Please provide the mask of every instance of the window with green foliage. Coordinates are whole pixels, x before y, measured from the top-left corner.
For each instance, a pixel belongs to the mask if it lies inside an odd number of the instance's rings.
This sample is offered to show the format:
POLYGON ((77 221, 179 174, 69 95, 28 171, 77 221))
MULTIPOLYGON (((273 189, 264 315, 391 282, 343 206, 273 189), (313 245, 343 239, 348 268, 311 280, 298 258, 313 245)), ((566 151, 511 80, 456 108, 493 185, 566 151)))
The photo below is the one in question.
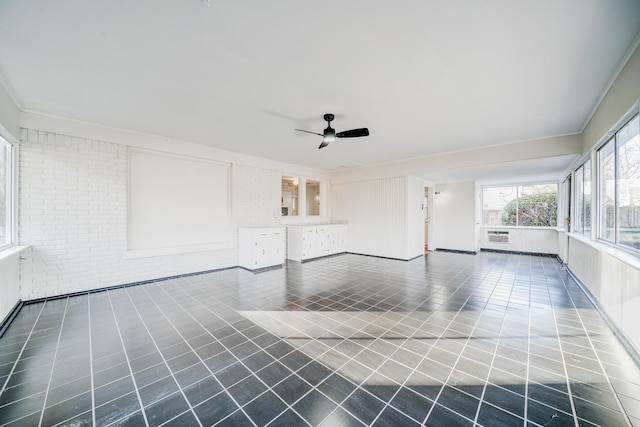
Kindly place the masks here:
POLYGON ((598 166, 599 216, 598 238, 613 243, 640 251, 640 117, 636 114, 608 141, 597 151, 598 166))
POLYGON ((574 223, 574 231, 580 233, 589 235, 591 228, 591 161, 587 160, 581 167, 577 169, 575 173, 576 213, 576 217, 574 223))
POLYGON ((534 184, 530 185, 489 187, 483 187, 483 225, 498 226, 556 227, 557 223, 557 184, 534 184))

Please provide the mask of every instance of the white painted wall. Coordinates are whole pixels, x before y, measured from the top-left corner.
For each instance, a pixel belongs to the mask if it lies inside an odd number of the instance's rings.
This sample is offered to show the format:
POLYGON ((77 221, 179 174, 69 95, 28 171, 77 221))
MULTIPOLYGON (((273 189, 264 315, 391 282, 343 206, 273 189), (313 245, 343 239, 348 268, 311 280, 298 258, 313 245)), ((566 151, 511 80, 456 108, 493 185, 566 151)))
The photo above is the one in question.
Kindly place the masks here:
POLYGON ((20 111, 10 96, 7 90, 0 83, 0 134, 6 139, 12 141, 17 141, 20 134, 20 111))
POLYGON ((637 257, 618 249, 614 249, 600 243, 596 243, 577 235, 570 235, 569 240, 569 257, 568 264, 571 270, 598 300, 608 315, 616 324, 636 348, 640 350, 640 284, 640 261, 637 257))
POLYGON ((559 246, 558 230, 549 228, 502 227, 490 227, 482 226, 480 229, 481 248, 511 251, 526 252, 557 255, 559 252, 559 246), (509 231, 509 243, 493 243, 489 241, 488 231, 509 231))
MULTIPOLYGON (((608 315, 617 325, 635 347, 640 352, 640 275, 640 256, 598 242, 577 234, 567 234, 566 240, 568 255, 566 263, 571 272, 585 285, 601 304, 608 315)), ((613 83, 583 132, 583 152, 588 153, 599 141, 603 140, 625 113, 629 111, 640 97, 640 49, 638 45, 613 83)), ((591 211, 595 215, 595 208, 591 211)), ((596 223, 592 217, 592 224, 596 223)))
POLYGON ((20 254, 23 248, 19 247, 14 247, 0 253, 0 277, 1 281, 0 290, 0 323, 8 315, 11 310, 20 300, 19 273, 20 254))
MULTIPOLYGON (((5 251, 0 251, 0 321, 6 317, 9 312, 19 301, 19 250, 13 248, 5 251)), ((20 112, 18 108, 11 98, 7 90, 0 83, 0 135, 8 141, 13 142, 18 141, 20 133, 20 125, 19 120, 20 112)))
POLYGON ((415 177, 409 176, 407 181, 408 187, 407 226, 407 244, 406 253, 408 258, 419 256, 424 254, 425 238, 425 224, 424 219, 425 215, 423 203, 424 199, 425 184, 423 180, 415 177))
MULTIPOLYGON (((124 257, 127 247, 127 149, 125 145, 34 130, 23 130, 20 143, 19 234, 20 243, 32 247, 24 252, 20 268, 21 299, 26 300, 139 281, 238 265, 237 226, 272 226, 278 223, 281 171, 238 164, 232 165, 232 210, 234 237, 234 246, 228 249, 130 259, 124 257)), ((177 144, 174 148, 178 152, 181 147, 177 144)))
POLYGON ((460 183, 438 184, 434 187, 436 193, 432 201, 434 209, 433 217, 434 249, 444 249, 476 252, 479 248, 476 237, 476 186, 474 182, 462 182, 460 183))
POLYGON ((415 202, 416 180, 412 186, 412 212, 409 214, 409 176, 396 177, 374 180, 332 184, 332 219, 337 220, 347 221, 349 226, 349 252, 400 259, 409 259, 421 254, 421 251, 415 252, 416 241, 410 241, 409 232, 417 233, 417 225, 409 225, 409 218, 417 217, 415 202))

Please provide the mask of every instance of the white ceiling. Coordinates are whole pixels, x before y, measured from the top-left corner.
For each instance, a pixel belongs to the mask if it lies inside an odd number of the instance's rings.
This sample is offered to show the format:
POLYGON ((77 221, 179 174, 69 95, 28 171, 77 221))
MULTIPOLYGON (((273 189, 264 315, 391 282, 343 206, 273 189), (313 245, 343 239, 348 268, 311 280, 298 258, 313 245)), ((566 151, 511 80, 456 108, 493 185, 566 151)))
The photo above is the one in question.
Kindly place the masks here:
POLYGON ((0 4, 0 76, 22 109, 179 139, 326 170, 355 162, 367 165, 472 148, 575 133, 580 133, 640 32, 640 0, 456 0, 420 0, 399 2, 368 0, 310 2, 295 0, 259 1, 212 0, 209 7, 203 0, 119 0, 105 1, 61 0, 3 0, 0 4), (326 124, 321 115, 334 112, 336 131, 368 126, 370 137, 339 140, 323 150, 317 149, 322 137, 293 131, 297 127, 321 133, 326 124))

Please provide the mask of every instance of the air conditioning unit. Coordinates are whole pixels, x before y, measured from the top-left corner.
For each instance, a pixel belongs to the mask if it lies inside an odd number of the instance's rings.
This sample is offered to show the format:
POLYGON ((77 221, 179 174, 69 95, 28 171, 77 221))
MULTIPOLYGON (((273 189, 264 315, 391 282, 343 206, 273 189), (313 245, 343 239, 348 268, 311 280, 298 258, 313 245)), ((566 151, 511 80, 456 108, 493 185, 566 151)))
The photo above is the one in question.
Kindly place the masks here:
POLYGON ((492 230, 494 231, 488 231, 488 241, 489 243, 493 243, 508 244, 509 242, 509 231, 498 231, 492 230))

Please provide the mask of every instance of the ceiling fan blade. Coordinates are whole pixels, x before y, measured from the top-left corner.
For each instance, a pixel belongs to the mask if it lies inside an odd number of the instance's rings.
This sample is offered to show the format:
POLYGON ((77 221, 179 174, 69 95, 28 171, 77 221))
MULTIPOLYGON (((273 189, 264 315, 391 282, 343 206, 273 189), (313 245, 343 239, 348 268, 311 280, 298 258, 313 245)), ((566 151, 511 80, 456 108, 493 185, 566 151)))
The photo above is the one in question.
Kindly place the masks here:
POLYGON ((323 141, 318 148, 319 149, 321 149, 329 145, 329 142, 327 142, 323 141))
POLYGON ((299 129, 295 129, 293 130, 298 131, 312 134, 322 136, 323 136, 325 135, 315 132, 308 131, 306 130, 299 129))
POLYGON ((361 128, 357 129, 353 129, 336 133, 336 137, 339 138, 346 138, 357 137, 368 136, 369 132, 368 128, 361 128))

